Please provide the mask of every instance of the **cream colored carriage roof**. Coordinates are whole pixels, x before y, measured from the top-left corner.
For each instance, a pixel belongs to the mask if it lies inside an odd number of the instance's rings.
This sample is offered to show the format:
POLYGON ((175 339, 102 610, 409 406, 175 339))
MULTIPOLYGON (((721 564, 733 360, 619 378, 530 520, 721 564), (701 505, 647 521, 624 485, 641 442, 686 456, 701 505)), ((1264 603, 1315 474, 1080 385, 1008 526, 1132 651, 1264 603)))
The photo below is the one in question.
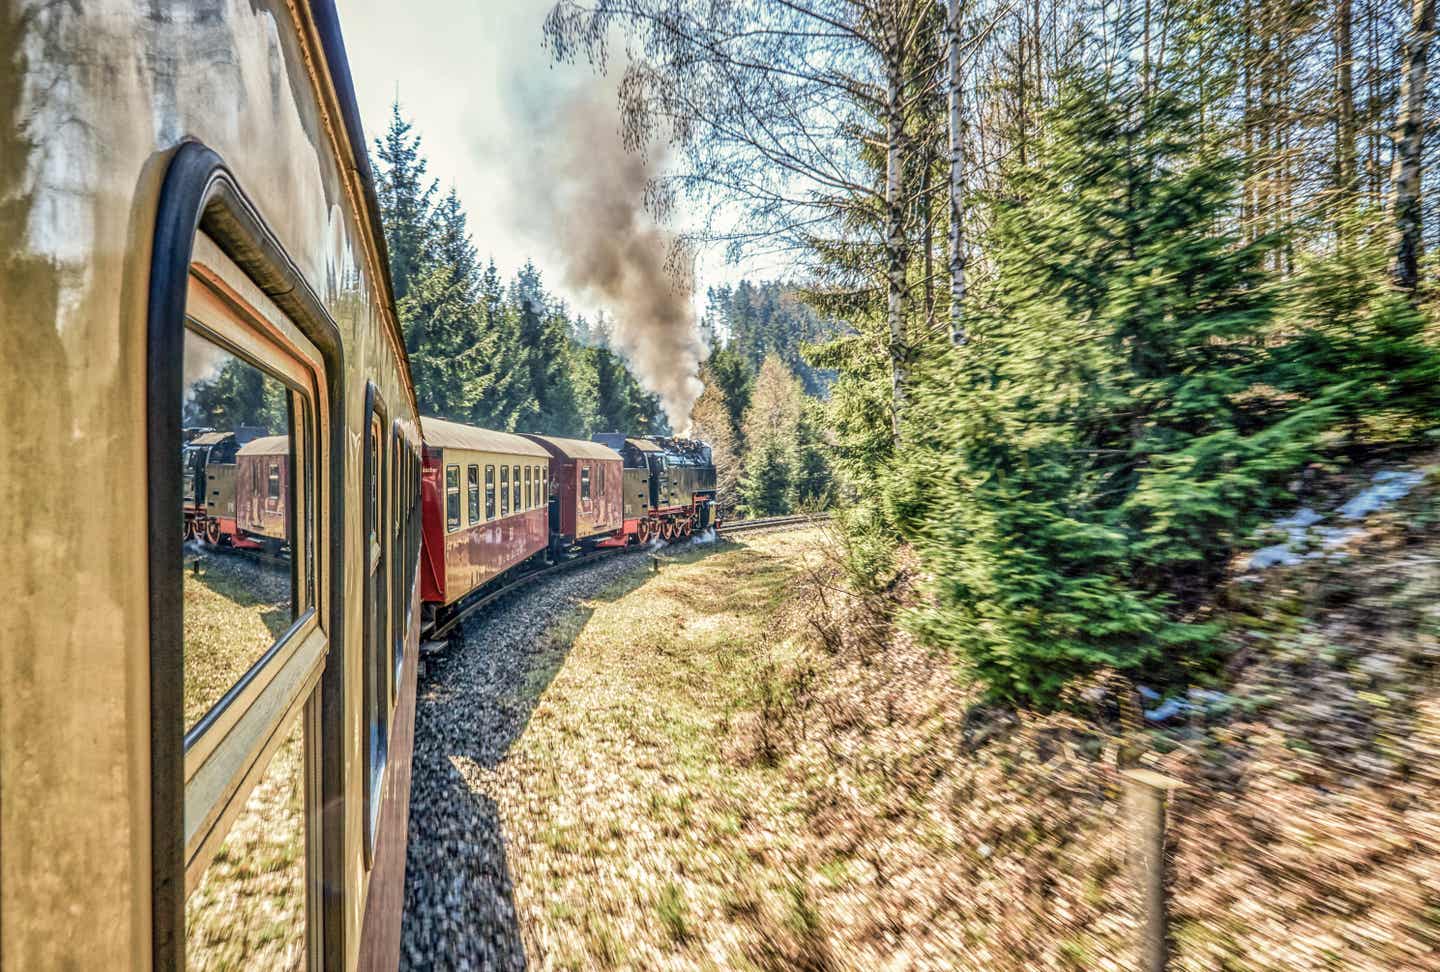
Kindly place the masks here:
POLYGON ((549 453, 541 446, 519 435, 475 427, 431 417, 422 417, 421 422, 424 441, 429 446, 442 448, 549 458, 549 453))
POLYGON ((574 459, 591 459, 621 461, 622 457, 615 451, 599 443, 569 438, 522 433, 524 437, 538 443, 549 443, 564 457, 574 459))
POLYGON ((278 435, 261 437, 250 441, 238 450, 237 455, 242 456, 273 455, 288 455, 289 451, 288 435, 278 435))
POLYGON ((229 437, 233 433, 220 431, 213 431, 199 434, 184 444, 188 446, 204 446, 217 444, 229 437))
POLYGON ((664 450, 656 443, 648 439, 640 438, 627 438, 625 442, 643 452, 660 452, 664 450))

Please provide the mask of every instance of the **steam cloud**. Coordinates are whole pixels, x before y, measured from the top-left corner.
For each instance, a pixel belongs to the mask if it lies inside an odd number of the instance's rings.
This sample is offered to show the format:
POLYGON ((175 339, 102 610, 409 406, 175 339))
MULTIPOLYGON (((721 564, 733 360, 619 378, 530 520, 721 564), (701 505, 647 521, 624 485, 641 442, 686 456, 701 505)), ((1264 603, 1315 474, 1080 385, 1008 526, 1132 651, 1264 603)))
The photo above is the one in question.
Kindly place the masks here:
POLYGON ((626 359, 642 386, 659 397, 673 429, 680 434, 688 430, 691 407, 704 389, 697 373, 709 350, 698 327, 691 298, 691 281, 674 273, 670 258, 676 251, 677 236, 658 224, 644 208, 647 188, 666 162, 662 151, 642 157, 625 149, 619 135, 613 88, 604 83, 571 92, 553 115, 553 124, 540 140, 542 152, 525 158, 534 164, 526 182, 538 189, 525 199, 539 208, 528 215, 543 221, 567 286, 592 297, 612 313, 611 342, 626 359))

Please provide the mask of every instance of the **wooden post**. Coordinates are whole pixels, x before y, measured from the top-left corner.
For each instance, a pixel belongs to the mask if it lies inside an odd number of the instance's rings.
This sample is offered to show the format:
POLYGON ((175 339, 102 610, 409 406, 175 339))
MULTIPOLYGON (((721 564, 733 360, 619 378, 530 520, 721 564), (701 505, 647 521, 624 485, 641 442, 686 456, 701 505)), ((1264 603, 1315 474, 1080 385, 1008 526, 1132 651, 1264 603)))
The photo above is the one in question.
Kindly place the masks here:
POLYGON ((1132 864, 1141 912, 1141 932, 1136 965, 1138 972, 1165 972, 1168 960, 1168 906, 1165 846, 1166 834, 1166 802, 1169 791, 1183 784, 1152 770, 1138 768, 1124 771, 1127 815, 1131 822, 1133 838, 1132 864))

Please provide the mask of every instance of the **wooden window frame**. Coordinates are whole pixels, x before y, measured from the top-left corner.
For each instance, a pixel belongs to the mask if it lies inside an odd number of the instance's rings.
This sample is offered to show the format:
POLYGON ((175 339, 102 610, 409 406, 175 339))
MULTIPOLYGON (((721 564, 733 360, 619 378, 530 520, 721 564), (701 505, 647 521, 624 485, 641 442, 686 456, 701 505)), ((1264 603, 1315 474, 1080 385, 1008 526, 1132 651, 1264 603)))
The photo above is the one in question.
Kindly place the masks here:
POLYGON ((485 518, 487 522, 495 519, 497 515, 496 476, 496 466, 488 463, 485 468, 485 518))
POLYGON ((466 474, 467 500, 467 524, 472 526, 482 521, 481 514, 480 481, 480 465, 473 463, 467 465, 466 474))
POLYGON ((457 532, 462 526, 461 515, 460 482, 460 465, 456 463, 444 465, 445 474, 446 530, 447 534, 457 532), (451 472, 454 472, 454 486, 451 485, 451 472), (453 515, 450 509, 453 495, 453 515))

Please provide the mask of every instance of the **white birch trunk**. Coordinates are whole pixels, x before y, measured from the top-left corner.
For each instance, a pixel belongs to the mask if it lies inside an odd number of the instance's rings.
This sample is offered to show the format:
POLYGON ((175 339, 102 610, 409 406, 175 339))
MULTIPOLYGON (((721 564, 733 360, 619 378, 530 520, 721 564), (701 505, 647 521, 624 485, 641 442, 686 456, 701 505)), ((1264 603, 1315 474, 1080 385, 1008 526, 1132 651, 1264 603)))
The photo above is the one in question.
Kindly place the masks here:
POLYGON ((948 0, 947 44, 948 99, 949 123, 950 209, 949 213, 950 333, 952 344, 963 345, 967 338, 963 313, 963 304, 966 294, 966 265, 963 211, 966 188, 963 155, 963 100, 960 37, 963 0, 948 0))
POLYGON ((1418 283, 1418 266, 1421 238, 1421 187, 1423 140, 1425 124, 1424 113, 1428 65, 1428 50, 1435 31, 1436 0, 1413 0, 1411 30, 1406 39, 1401 64, 1402 73, 1399 112, 1394 138, 1395 147, 1392 174, 1392 279, 1399 289, 1413 293, 1418 283))

